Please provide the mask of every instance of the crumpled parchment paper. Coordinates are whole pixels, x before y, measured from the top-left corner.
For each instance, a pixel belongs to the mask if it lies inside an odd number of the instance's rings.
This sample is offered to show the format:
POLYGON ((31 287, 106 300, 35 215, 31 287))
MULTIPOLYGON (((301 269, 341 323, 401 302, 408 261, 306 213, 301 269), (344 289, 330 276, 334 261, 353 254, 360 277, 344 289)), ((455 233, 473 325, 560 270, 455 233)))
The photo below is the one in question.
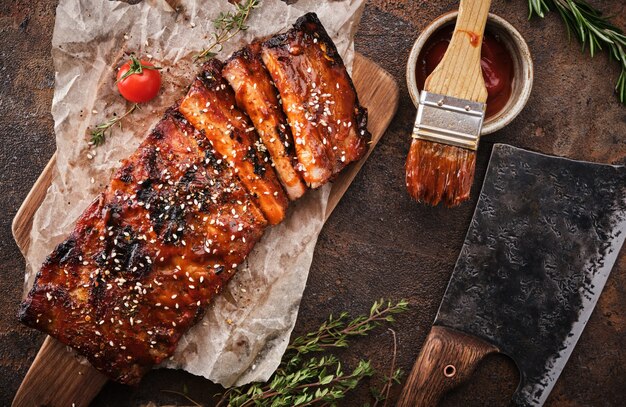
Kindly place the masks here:
MULTIPOLYGON (((57 162, 54 179, 45 199, 34 217, 30 246, 27 252, 26 291, 32 286, 35 273, 51 250, 69 234, 82 211, 107 184, 112 171, 134 150, 167 108, 184 95, 198 68, 192 62, 193 56, 210 42, 214 30, 212 22, 220 12, 234 9, 226 0, 203 1, 182 0, 171 6, 163 0, 148 0, 135 5, 105 0, 61 0, 57 9, 52 48, 55 71, 55 90, 52 106, 57 146, 57 162), (115 70, 129 52, 153 59, 156 65, 163 67, 163 88, 159 96, 123 121, 123 128, 115 127, 104 146, 96 149, 88 145, 89 128, 117 114, 121 114, 129 107, 117 93, 114 82, 115 70)), ((286 220, 280 225, 270 228, 233 279, 213 303, 203 320, 184 336, 174 356, 163 365, 180 368, 226 386, 240 385, 253 381, 266 381, 278 366, 294 325, 318 235, 323 225, 329 189, 328 185, 292 204, 286 220)), ((364 0, 302 0, 290 5, 278 0, 263 0, 249 20, 249 29, 228 43, 217 57, 223 59, 252 39, 286 30, 299 16, 309 11, 316 12, 336 44, 347 66, 351 67, 353 56, 352 38, 357 26, 364 0)))

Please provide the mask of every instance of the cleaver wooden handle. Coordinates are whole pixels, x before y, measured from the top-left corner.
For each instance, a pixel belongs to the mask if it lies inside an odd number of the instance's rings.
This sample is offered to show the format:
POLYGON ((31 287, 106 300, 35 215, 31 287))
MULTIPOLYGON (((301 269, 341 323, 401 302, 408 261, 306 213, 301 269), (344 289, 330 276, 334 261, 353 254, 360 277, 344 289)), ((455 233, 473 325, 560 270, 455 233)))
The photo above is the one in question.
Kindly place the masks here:
POLYGON ((413 368, 406 382, 397 407, 432 407, 437 405, 445 393, 460 384, 471 375, 480 361, 488 354, 498 352, 498 348, 484 341, 456 330, 440 326, 433 326, 413 368))

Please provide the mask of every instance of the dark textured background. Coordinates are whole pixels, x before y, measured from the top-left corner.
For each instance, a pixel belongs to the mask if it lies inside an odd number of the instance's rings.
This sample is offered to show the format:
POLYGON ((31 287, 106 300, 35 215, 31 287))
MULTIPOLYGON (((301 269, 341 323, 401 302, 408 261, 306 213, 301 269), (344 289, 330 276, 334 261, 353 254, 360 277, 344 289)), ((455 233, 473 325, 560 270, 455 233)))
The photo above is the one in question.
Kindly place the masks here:
MULTIPOLYGON (((433 208, 411 203, 404 189, 403 166, 415 112, 405 85, 405 65, 412 42, 429 21, 456 6, 456 1, 406 1, 372 0, 367 4, 356 40, 356 48, 388 70, 397 80, 401 90, 400 108, 389 129, 321 233, 296 328, 296 334, 315 328, 331 312, 365 313, 375 298, 409 298, 412 309, 401 317, 394 328, 398 335, 398 363, 409 371, 433 319, 451 273, 475 204, 475 199, 456 209, 433 208)), ((9 405, 44 336, 19 324, 14 316, 21 297, 24 262, 10 233, 10 223, 23 199, 56 148, 50 111, 54 80, 50 48, 56 1, 0 0, 0 207, 3 211, 0 227, 0 406, 9 405)), ((494 0, 491 10, 509 20, 527 39, 535 64, 534 90, 524 111, 508 128, 483 139, 478 159, 474 198, 482 181, 492 143, 502 142, 546 153, 613 164, 626 164, 626 111, 613 95, 613 84, 619 73, 617 65, 608 61, 603 53, 592 60, 581 53, 579 43, 569 42, 564 28, 557 16, 528 22, 526 0, 494 0)), ((548 406, 626 406, 626 256, 623 250, 589 323, 549 399, 548 406)), ((208 405, 216 388, 207 381, 179 371, 160 370, 151 372, 136 389, 113 384, 107 385, 93 404, 97 406, 136 406, 152 401, 161 404, 186 404, 183 399, 159 391, 166 389, 182 391, 185 385, 191 397, 208 405)), ((504 356, 489 357, 468 384, 453 392, 445 399, 444 406, 484 406, 506 405, 519 380, 514 365, 504 356)), ((382 328, 366 338, 356 341, 343 356, 348 364, 359 358, 371 358, 376 366, 385 370, 391 361, 391 333, 382 328)), ((626 4, 623 0, 595 1, 618 25, 626 29, 626 4)), ((367 385, 347 396, 344 405, 361 405, 369 399, 367 385)), ((393 391, 395 401, 399 387, 393 391)))

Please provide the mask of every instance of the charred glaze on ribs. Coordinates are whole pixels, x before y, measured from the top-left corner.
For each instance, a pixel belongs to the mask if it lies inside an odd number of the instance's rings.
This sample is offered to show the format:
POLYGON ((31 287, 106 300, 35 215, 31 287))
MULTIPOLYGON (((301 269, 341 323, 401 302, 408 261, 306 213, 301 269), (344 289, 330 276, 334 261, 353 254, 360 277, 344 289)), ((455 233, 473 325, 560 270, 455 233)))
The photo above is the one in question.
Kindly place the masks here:
POLYGON ((51 335, 88 358, 92 365, 121 383, 137 383, 148 369, 173 353, 180 337, 202 316, 206 305, 233 273, 262 235, 267 222, 232 170, 218 158, 210 143, 175 111, 170 111, 115 174, 109 187, 87 209, 79 219, 73 232, 48 258, 37 275, 37 280, 21 310, 22 321, 51 335))
POLYGON ((114 174, 110 184, 82 214, 69 237, 48 256, 19 312, 21 321, 52 336, 87 358, 92 365, 116 381, 135 385, 149 369, 173 354, 181 336, 202 317, 206 306, 222 288, 261 237, 267 225, 279 223, 284 217, 288 201, 281 182, 293 200, 306 191, 299 174, 312 187, 320 186, 348 164, 364 155, 368 138, 365 111, 359 105, 353 85, 331 41, 315 15, 307 14, 298 20, 291 31, 263 43, 263 57, 276 84, 288 125, 279 108, 280 100, 258 56, 258 46, 236 53, 222 73, 222 63, 214 59, 205 65, 186 96, 166 114, 137 149, 114 174), (289 144, 292 132, 296 138, 295 156, 289 144), (236 90, 231 89, 223 73, 236 90))

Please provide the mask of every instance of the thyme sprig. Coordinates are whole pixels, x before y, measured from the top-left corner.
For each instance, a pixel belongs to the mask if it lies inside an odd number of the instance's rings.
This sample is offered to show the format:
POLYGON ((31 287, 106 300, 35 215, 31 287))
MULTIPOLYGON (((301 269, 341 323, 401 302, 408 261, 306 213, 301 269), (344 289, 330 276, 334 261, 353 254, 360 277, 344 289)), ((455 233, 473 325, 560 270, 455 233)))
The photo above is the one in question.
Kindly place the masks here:
POLYGON ((573 32, 583 46, 583 50, 588 46, 592 58, 598 50, 602 50, 604 46, 608 48, 610 56, 619 62, 622 68, 615 87, 619 99, 622 104, 626 105, 626 36, 622 30, 611 23, 607 17, 603 16, 602 12, 592 6, 586 0, 528 0, 528 4, 530 13, 529 18, 535 15, 543 18, 546 12, 553 11, 558 11, 567 28, 569 36, 573 32))
MULTIPOLYGON (((289 345, 278 369, 266 384, 256 383, 226 390, 217 405, 233 407, 266 406, 278 407, 287 406, 335 406, 337 401, 345 397, 345 393, 353 389, 366 378, 371 377, 376 373, 370 361, 361 359, 352 371, 345 371, 342 364, 335 355, 325 354, 311 356, 307 354, 327 352, 333 348, 346 348, 351 338, 367 335, 371 331, 384 323, 394 322, 394 315, 407 311, 408 303, 405 299, 395 303, 381 299, 373 304, 368 315, 362 315, 352 319, 346 312, 342 313, 337 317, 330 316, 317 330, 296 338, 289 345)), ((390 387, 399 381, 403 371, 395 368, 396 352, 395 331, 393 335, 393 346, 392 365, 389 375, 384 376, 384 386, 379 390, 373 390, 376 405, 388 397, 390 387)))
POLYGON ((346 373, 337 358, 332 356, 312 357, 296 371, 287 375, 274 375, 270 383, 264 386, 256 384, 228 390, 217 406, 241 407, 256 406, 270 406, 274 407, 283 406, 308 406, 325 402, 329 403, 343 398, 347 392, 355 388, 363 378, 370 377, 375 373, 369 361, 360 360, 357 365, 350 373, 346 373))
POLYGON ((375 301, 370 310, 369 315, 362 315, 350 320, 348 312, 343 312, 337 317, 331 316, 319 327, 317 331, 309 333, 303 336, 295 338, 287 348, 286 355, 294 354, 294 356, 303 355, 312 352, 318 352, 330 347, 347 347, 349 338, 356 336, 364 336, 383 322, 395 322, 394 315, 406 311, 409 303, 405 300, 401 300, 395 304, 390 301, 385 302, 381 299, 380 301, 375 301))
POLYGON ((192 403, 194 407, 203 407, 203 405, 194 400, 186 394, 187 392, 186 385, 185 388, 182 393, 177 391, 171 390, 161 390, 162 392, 167 393, 173 394, 181 397, 192 403))
POLYGON ((384 378, 384 382, 382 388, 373 387, 370 389, 375 401, 371 407, 378 407, 381 402, 383 403, 383 407, 386 407, 389 400, 389 394, 394 384, 400 384, 403 373, 402 369, 396 368, 397 348, 397 339, 395 331, 390 328, 387 330, 391 332, 393 341, 393 346, 392 359, 389 372, 384 378))
POLYGON ((97 124, 90 132, 91 136, 90 140, 90 144, 97 147, 103 144, 106 140, 107 134, 110 133, 112 127, 119 123, 121 128, 121 121, 127 116, 139 108, 139 104, 135 103, 124 113, 120 116, 115 116, 109 119, 102 123, 97 124))
POLYGON ((222 12, 219 15, 213 22, 214 28, 213 39, 211 44, 205 49, 195 56, 195 60, 203 60, 212 58, 223 49, 223 44, 228 41, 240 32, 248 29, 247 22, 251 14, 252 10, 259 6, 259 0, 244 0, 240 2, 233 2, 235 9, 234 11, 222 12))

